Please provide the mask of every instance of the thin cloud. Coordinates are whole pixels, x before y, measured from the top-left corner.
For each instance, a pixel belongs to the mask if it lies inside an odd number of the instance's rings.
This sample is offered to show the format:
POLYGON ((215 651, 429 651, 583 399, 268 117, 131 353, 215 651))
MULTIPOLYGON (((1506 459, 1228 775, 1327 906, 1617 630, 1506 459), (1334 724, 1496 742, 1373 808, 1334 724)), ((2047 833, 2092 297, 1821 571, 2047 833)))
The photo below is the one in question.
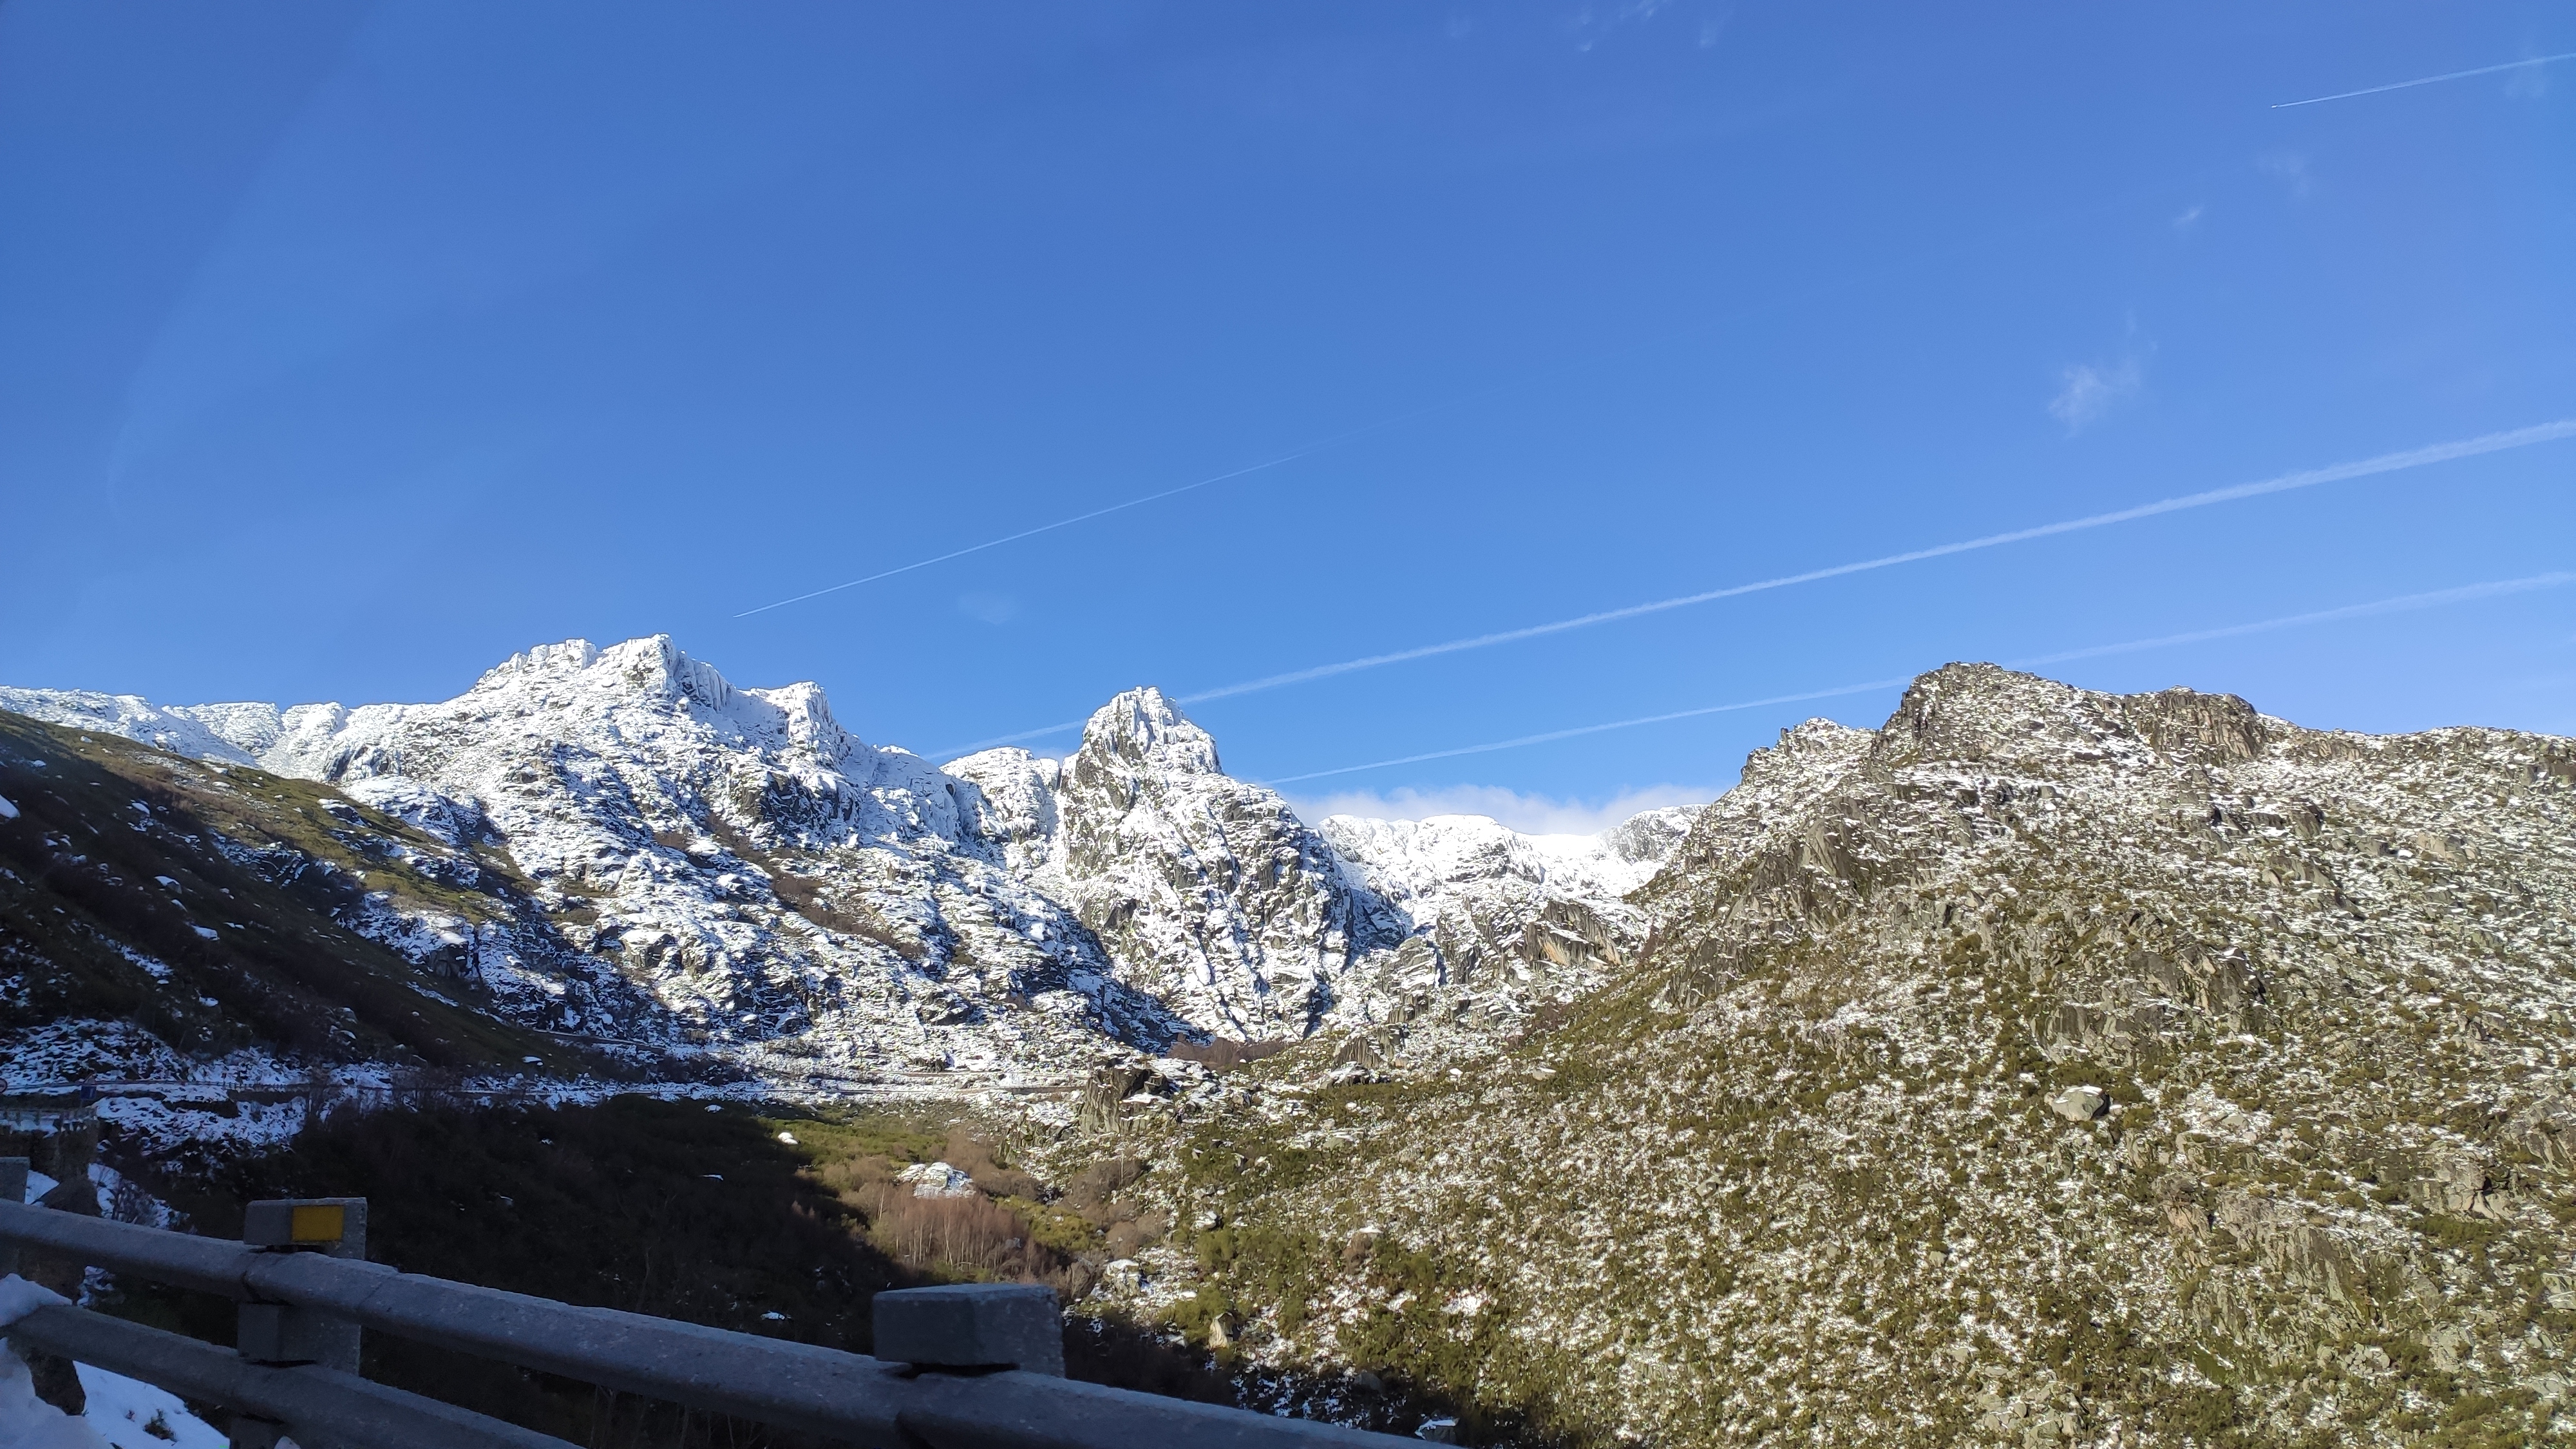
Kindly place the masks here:
POLYGON ((1008 623, 1019 614, 1019 601, 1011 595, 977 591, 960 595, 956 601, 959 611, 968 617, 990 625, 998 626, 1008 623))
POLYGON ((2064 425, 2070 435, 2078 433, 2139 392, 2142 386, 2142 369, 2135 359, 2126 359, 2114 367, 2100 368, 2085 363, 2065 368, 2061 374, 2062 388, 2048 405, 2048 411, 2064 425))
MULTIPOLYGON (((2424 77, 2334 94, 2275 104, 2271 109, 2281 109, 2349 99, 2449 81, 2511 71, 2535 72, 2538 67, 2576 58, 2576 51, 2424 77)), ((2522 77, 2517 76, 2517 89, 2522 83, 2522 77)), ((2545 79, 2538 83, 2545 88, 2545 79)))
POLYGON ((2296 151, 2278 150, 2264 153, 2255 159, 2258 169, 2282 182, 2293 199, 2303 199, 2312 194, 2314 187, 2306 156, 2296 151))
POLYGON ((1389 792, 1347 791, 1312 797, 1291 797, 1290 802, 1304 820, 1315 821, 1334 815, 1417 821, 1440 816, 1465 815, 1486 817, 1527 835, 1595 835, 1647 810, 1706 803, 1720 793, 1717 788, 1666 784, 1627 790, 1599 803, 1521 792, 1498 786, 1464 785, 1425 791, 1406 787, 1389 792))
POLYGON ((2170 226, 2177 231, 2186 232, 2193 228, 2206 212, 2203 204, 2194 204, 2173 218, 2170 226))
MULTIPOLYGON (((1328 678, 1369 669, 1526 640, 1730 598, 2252 498, 2409 469, 2576 436, 2576 417, 2281 475, 2271 479, 2171 498, 2123 509, 1569 618, 1276 674, 1179 697, 1177 703, 1194 704, 1328 678)), ((1085 720, 1075 719, 994 737, 940 753, 940 758, 1082 728, 1085 720)))
MULTIPOLYGON (((2522 578, 2482 583, 2236 625, 2113 643, 2007 661, 2006 667, 2021 668, 2168 647, 2355 618, 2424 609, 2509 594, 2557 588, 2576 582, 2576 573, 2555 572, 2522 578)), ((1652 724, 1781 704, 1847 696, 1909 684, 1909 678, 1894 678, 1609 722, 1275 778, 1259 782, 1273 786, 1428 761, 1498 751, 1652 724)))

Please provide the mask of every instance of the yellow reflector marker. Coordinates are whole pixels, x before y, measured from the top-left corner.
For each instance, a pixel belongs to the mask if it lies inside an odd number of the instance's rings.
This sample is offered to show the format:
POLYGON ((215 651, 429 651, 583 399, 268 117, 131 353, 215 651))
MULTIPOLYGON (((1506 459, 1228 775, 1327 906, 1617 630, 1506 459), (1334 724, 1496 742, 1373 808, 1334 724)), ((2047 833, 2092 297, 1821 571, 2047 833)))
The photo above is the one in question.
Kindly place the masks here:
POLYGON ((298 1205, 291 1210, 290 1241, 299 1244, 322 1244, 339 1242, 345 1234, 345 1207, 336 1205, 298 1205))

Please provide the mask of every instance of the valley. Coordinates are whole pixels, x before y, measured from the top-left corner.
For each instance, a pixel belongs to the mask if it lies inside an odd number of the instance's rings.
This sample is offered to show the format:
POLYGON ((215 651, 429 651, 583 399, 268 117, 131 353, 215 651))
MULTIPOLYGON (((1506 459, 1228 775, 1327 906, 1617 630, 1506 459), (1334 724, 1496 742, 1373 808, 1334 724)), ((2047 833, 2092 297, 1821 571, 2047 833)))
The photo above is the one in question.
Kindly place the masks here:
POLYGON ((2519 1444, 2560 1436, 2576 1335, 2576 744, 2469 727, 2393 738, 2300 728, 2223 694, 2102 695, 1980 664, 1926 673, 1877 730, 1813 721, 1782 734, 1713 805, 1645 814, 1595 838, 1527 837, 1475 817, 1304 822, 1275 792, 1225 775, 1213 740, 1151 688, 1118 695, 1063 760, 999 749, 939 765, 849 736, 812 686, 742 690, 662 638, 529 650, 443 705, 177 707, 78 692, 0 689, 0 1012, 12 1089, 93 1082, 106 1162, 215 1223, 225 1174, 362 1147, 371 1113, 517 1143, 545 1113, 684 1113, 767 1132, 772 1167, 858 1273, 829 1310, 802 1289, 743 1288, 723 1310, 826 1318, 901 1275, 1034 1277, 1178 1386, 1400 1429, 1439 1415, 1472 1443, 2519 1444), (936 1247, 925 1212, 987 1225, 936 1247))

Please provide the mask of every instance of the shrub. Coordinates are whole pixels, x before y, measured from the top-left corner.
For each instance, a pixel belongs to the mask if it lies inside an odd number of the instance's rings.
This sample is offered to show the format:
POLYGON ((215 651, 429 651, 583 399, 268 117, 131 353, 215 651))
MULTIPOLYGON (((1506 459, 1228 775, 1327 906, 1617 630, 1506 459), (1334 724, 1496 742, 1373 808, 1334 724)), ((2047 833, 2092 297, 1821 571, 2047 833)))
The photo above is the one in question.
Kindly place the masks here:
POLYGON ((916 1271, 944 1270, 965 1275, 1042 1280, 1062 1268, 1061 1256, 1033 1241, 1020 1217, 982 1197, 918 1197, 904 1184, 890 1184, 871 1189, 872 1198, 864 1205, 870 1241, 895 1260, 916 1271))
POLYGON ((942 1159, 968 1174, 980 1188, 994 1197, 1015 1197, 1038 1201, 1045 1193, 1044 1183, 1032 1175, 1006 1164, 989 1142, 960 1127, 949 1132, 942 1159))

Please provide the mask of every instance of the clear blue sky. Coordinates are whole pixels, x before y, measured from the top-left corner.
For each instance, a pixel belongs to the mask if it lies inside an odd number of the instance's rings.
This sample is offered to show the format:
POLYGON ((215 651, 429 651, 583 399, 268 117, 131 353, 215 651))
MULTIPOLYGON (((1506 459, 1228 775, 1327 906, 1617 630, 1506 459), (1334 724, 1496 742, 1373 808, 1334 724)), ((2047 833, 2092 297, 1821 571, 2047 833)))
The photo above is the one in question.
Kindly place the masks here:
MULTIPOLYGON (((527 644, 664 631, 744 684, 820 679, 852 728, 927 752, 1073 718, 1138 682, 1179 692, 1841 563, 2576 415, 2576 61, 2282 109, 2274 104, 2576 49, 2565 6, 1709 4, 1158 6, 119 5, 9 0, 0 33, 0 680, 190 700, 439 699, 527 644), (1362 430, 1285 465, 749 618, 754 607, 1362 430)), ((1640 716, 2576 568, 2576 438, 1812 583, 1198 704, 1236 773, 1264 779, 1640 716)), ((2576 733, 2576 587, 2066 662, 2049 671, 2091 687, 2228 689, 2302 722, 2387 731, 2470 721, 2576 733)), ((1303 782, 1310 793, 1489 786, 1571 800, 1731 782, 1744 752, 1810 712, 1875 725, 1896 697, 1884 689, 1303 782)))

